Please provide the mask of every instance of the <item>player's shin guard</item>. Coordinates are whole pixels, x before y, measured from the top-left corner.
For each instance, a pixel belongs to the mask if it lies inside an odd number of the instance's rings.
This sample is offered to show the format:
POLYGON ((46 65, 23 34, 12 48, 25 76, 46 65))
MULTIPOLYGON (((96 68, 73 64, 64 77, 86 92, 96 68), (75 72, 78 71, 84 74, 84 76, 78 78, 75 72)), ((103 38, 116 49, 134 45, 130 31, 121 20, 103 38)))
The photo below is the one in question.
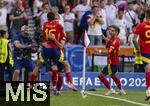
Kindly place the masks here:
POLYGON ((63 76, 61 72, 60 74, 59 72, 58 77, 57 87, 56 87, 58 91, 60 91, 63 83, 63 76))
POLYGON ((150 89, 150 72, 146 72, 146 83, 147 89, 150 89))
POLYGON ((68 83, 72 83, 72 76, 71 72, 67 72, 66 74, 66 78, 68 82, 68 83))
POLYGON ((101 82, 109 89, 111 89, 110 83, 108 81, 104 76, 100 76, 100 74, 98 77, 101 82))
POLYGON ((52 73, 52 77, 51 77, 52 79, 52 83, 53 87, 57 85, 58 77, 58 70, 53 70, 52 73))
POLYGON ((115 76, 111 76, 111 77, 116 84, 119 90, 123 89, 122 88, 122 86, 119 78, 115 76))

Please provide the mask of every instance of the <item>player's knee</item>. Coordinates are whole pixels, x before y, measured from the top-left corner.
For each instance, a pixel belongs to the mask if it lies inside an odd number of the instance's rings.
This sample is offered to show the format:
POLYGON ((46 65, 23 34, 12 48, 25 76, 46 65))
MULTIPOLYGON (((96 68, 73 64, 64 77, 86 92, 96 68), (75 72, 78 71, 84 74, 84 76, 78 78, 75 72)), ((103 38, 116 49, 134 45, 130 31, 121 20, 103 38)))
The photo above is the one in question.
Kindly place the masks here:
POLYGON ((145 70, 146 72, 150 72, 150 63, 145 66, 145 70))

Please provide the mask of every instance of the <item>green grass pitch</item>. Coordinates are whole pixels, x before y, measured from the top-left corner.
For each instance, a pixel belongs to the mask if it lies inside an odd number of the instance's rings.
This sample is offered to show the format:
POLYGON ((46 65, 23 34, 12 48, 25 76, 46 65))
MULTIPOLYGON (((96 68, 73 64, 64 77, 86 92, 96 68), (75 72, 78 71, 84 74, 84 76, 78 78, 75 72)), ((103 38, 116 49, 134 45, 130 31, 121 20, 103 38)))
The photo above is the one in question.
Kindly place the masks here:
MULTIPOLYGON (((54 96, 52 92, 50 94, 50 106, 150 106, 150 101, 144 101, 145 93, 145 91, 143 90, 126 90, 127 95, 112 95, 112 97, 114 97, 128 100, 131 101, 135 101, 133 102, 144 104, 141 105, 134 104, 121 101, 113 99, 102 97, 88 95, 87 98, 83 99, 80 93, 80 91, 76 92, 70 91, 63 91, 62 94, 64 95, 60 96, 54 96), (146 104, 148 105, 144 105, 145 104, 146 104)), ((107 92, 107 90, 101 89, 102 90, 91 91, 87 91, 95 94, 99 94, 104 95, 105 92, 107 92)))

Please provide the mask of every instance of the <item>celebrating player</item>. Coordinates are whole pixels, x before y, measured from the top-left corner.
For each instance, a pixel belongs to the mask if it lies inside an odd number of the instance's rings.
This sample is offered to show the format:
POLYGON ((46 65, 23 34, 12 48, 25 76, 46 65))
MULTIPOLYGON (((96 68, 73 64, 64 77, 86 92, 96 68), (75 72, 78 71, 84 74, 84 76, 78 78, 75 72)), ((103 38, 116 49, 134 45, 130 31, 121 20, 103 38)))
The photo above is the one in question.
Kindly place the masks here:
MULTIPOLYGON (((55 15, 53 12, 49 12, 47 16, 49 21, 44 24, 44 29, 43 42, 44 42, 43 44, 44 48, 43 48, 41 56, 44 60, 46 63, 47 61, 52 59, 52 61, 53 61, 57 64, 63 64, 58 67, 60 67, 64 66, 66 71, 66 75, 68 82, 68 87, 75 91, 78 90, 73 86, 72 81, 72 77, 69 63, 65 60, 64 59, 64 55, 62 51, 63 48, 65 43, 66 37, 65 32, 64 34, 63 28, 55 19, 55 15)), ((53 85, 55 85, 57 81, 53 79, 57 79, 57 70, 53 70, 52 74, 52 81, 54 81, 53 85)), ((36 74, 32 75, 35 77, 36 77, 36 74)), ((39 68, 38 66, 37 69, 39 68)), ((31 78, 34 79, 36 78, 31 78)))
POLYGON ((146 101, 150 99, 150 8, 147 8, 145 13, 146 19, 146 21, 142 23, 138 24, 138 26, 136 28, 134 33, 135 35, 133 39, 133 42, 135 46, 136 50, 136 55, 139 56, 141 55, 142 56, 143 64, 145 68, 146 82, 147 89, 146 92, 146 97, 145 99, 146 101), (139 40, 138 38, 139 35, 139 40))
POLYGON ((120 32, 119 28, 114 25, 112 25, 108 27, 108 30, 111 37, 108 41, 106 47, 109 50, 105 51, 99 51, 99 53, 109 54, 108 55, 108 65, 104 67, 102 71, 101 72, 98 77, 101 82, 105 84, 104 85, 110 90, 104 95, 107 95, 116 94, 115 90, 112 87, 108 81, 105 77, 109 74, 113 80, 116 84, 119 90, 119 94, 126 94, 122 87, 122 85, 119 78, 116 76, 117 70, 118 72, 119 65, 120 63, 118 54, 119 52, 120 43, 120 39, 118 38, 119 30, 120 32))

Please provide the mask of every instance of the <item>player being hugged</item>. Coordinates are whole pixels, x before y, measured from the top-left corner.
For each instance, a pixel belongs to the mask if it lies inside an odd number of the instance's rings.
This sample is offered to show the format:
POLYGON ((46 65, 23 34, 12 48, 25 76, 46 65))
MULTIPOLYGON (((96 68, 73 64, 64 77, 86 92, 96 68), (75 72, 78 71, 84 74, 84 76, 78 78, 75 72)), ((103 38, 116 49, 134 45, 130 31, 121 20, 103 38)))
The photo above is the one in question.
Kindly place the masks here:
MULTIPOLYGON (((68 82, 68 87, 73 90, 76 91, 77 91, 77 89, 72 83, 72 77, 69 62, 64 59, 64 55, 63 51, 62 51, 66 42, 66 35, 62 26, 62 25, 59 24, 55 18, 55 14, 53 12, 49 12, 47 15, 48 21, 44 23, 44 27, 43 44, 43 48, 41 54, 41 55, 46 63, 49 60, 51 60, 58 66, 59 70, 63 69, 63 67, 65 67, 67 80, 68 82)), ((53 78, 54 71, 58 71, 56 70, 53 70, 52 75, 53 78)), ((54 75, 57 76, 57 74, 54 75)))

